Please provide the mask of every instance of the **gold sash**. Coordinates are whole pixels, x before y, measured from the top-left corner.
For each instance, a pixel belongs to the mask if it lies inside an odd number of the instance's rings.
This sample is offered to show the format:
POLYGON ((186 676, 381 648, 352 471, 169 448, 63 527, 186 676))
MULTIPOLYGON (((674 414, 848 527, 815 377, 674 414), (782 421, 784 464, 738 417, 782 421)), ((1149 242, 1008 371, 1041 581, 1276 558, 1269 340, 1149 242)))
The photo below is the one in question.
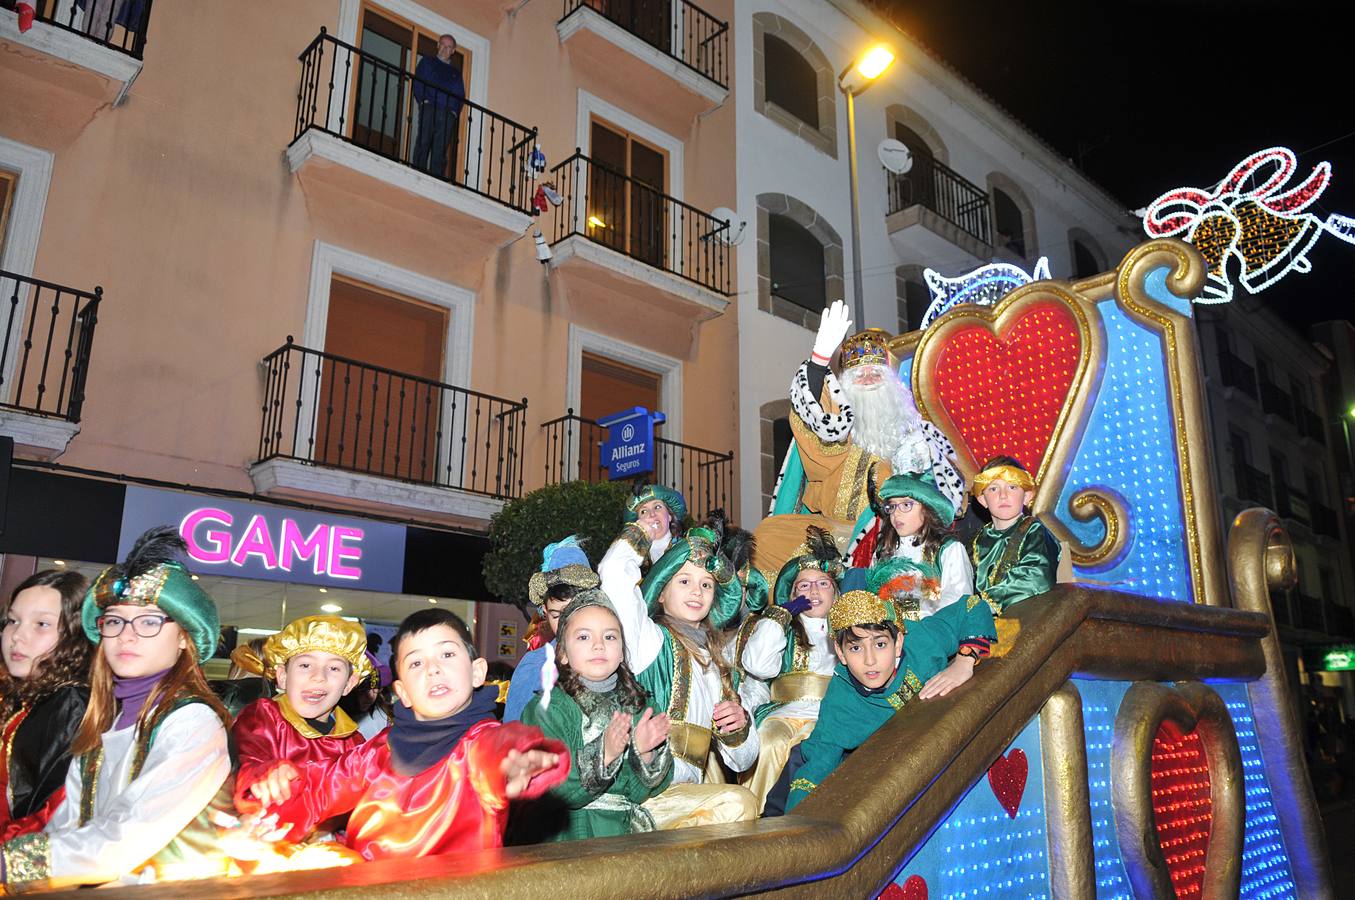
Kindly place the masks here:
POLYGON ((712 734, 710 729, 685 722, 673 721, 671 725, 668 740, 669 747, 673 756, 684 760, 699 769, 704 770, 710 749, 712 734))
POLYGON ((826 693, 832 677, 808 672, 793 672, 780 676, 771 683, 771 701, 778 703, 788 703, 800 700, 822 700, 826 693))

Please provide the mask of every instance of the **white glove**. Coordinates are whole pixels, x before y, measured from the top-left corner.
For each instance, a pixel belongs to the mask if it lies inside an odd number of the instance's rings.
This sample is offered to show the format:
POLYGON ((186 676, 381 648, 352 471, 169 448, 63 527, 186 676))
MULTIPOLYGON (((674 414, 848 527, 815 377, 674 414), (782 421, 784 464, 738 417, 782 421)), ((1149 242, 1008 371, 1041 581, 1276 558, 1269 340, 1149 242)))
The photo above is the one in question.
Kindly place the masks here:
POLYGON ((813 347, 813 361, 826 365, 849 332, 852 325, 847 305, 841 300, 836 300, 824 310, 813 347))

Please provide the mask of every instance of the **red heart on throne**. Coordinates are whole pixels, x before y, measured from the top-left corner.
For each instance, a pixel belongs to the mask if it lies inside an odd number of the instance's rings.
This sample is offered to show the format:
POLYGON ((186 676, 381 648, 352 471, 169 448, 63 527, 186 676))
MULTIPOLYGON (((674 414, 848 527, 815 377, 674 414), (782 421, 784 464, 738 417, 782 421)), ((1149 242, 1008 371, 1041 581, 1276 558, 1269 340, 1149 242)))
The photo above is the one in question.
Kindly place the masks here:
POLYGON ((1003 454, 1015 457, 1036 474, 1063 422, 1070 414, 1070 403, 1086 373, 1090 327, 1075 300, 1045 290, 1014 297, 994 308, 966 308, 932 326, 919 347, 919 366, 930 373, 922 398, 925 414, 944 428, 974 471, 993 456, 1003 454))
POLYGON ((1159 728, 1153 743, 1151 759, 1151 791, 1153 812, 1159 846, 1177 896, 1199 896, 1204 884, 1206 852, 1209 844, 1212 809, 1210 769, 1203 741, 1197 731, 1185 732, 1175 723, 1167 719, 1159 728))
POLYGON ((928 888, 924 879, 916 874, 907 878, 902 885, 891 882, 879 896, 878 900, 928 900, 928 888))
POLYGON ((995 797, 1011 818, 1016 817, 1027 781, 1028 773, 1028 758, 1022 749, 1012 749, 1006 756, 1000 756, 989 770, 988 780, 995 797))

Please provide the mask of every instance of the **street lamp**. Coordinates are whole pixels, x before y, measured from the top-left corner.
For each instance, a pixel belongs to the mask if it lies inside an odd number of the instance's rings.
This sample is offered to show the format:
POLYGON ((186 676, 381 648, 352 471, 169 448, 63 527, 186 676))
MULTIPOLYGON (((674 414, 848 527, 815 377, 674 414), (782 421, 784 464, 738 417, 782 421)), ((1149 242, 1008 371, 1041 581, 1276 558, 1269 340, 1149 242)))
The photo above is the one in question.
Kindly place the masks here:
POLYGON ((860 243, 859 208, 854 97, 863 92, 893 64, 896 54, 885 44, 875 44, 848 66, 838 75, 838 86, 846 98, 848 123, 852 256, 853 262, 854 314, 858 329, 866 327, 862 278, 862 261, 860 243))

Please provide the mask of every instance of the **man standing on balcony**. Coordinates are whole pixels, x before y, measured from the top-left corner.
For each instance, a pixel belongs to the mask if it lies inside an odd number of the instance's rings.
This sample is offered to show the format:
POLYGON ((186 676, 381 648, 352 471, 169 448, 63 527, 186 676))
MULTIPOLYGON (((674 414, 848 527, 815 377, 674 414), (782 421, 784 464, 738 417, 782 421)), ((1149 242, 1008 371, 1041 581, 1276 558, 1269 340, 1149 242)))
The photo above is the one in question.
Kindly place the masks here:
MULTIPOLYGON (((457 42, 451 34, 439 36, 436 55, 421 58, 416 68, 413 95, 419 109, 418 130, 412 165, 441 179, 446 177, 448 145, 454 146, 458 130, 459 114, 465 99, 465 87, 460 69, 451 62, 457 48, 457 42)), ((453 155, 451 176, 455 179, 455 160, 453 155)))
POLYGON ((866 488, 869 477, 881 484, 892 473, 927 473, 958 512, 963 510, 964 483, 955 466, 955 450, 942 432, 920 416, 891 359, 886 332, 871 328, 847 338, 851 323, 846 305, 839 299, 824 310, 812 354, 798 369, 790 385, 792 444, 777 482, 771 514, 756 527, 757 565, 762 571, 775 571, 795 553, 809 524, 828 530, 842 549, 852 549, 854 565, 868 566, 877 530, 866 488), (828 369, 833 354, 839 355, 840 377, 828 369))

